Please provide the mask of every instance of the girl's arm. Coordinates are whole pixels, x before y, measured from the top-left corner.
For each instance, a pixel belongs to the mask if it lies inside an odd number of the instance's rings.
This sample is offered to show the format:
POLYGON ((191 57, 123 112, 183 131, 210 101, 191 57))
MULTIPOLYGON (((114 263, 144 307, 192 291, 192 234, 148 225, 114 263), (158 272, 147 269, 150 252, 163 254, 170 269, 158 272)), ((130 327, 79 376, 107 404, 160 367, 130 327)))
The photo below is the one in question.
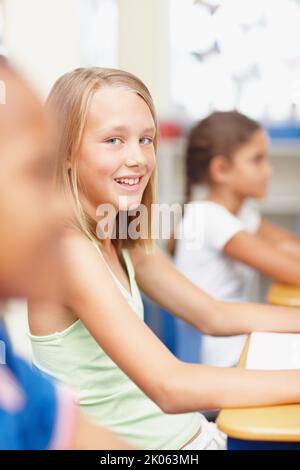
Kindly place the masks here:
POLYGON ((156 247, 155 252, 147 255, 140 247, 130 251, 135 267, 137 281, 142 290, 153 300, 167 310, 191 324, 204 333, 217 336, 236 335, 255 331, 300 332, 300 308, 279 307, 250 303, 237 303, 217 301, 210 297, 178 271, 162 252, 156 247))
POLYGON ((275 281, 282 283, 300 285, 300 259, 287 253, 286 253, 277 246, 271 243, 260 236, 249 233, 245 231, 240 231, 230 239, 224 248, 225 254, 234 259, 244 263, 252 267, 275 281))
POLYGON ((259 228, 257 234, 267 241, 270 242, 275 246, 281 250, 291 255, 296 256, 300 258, 300 237, 295 234, 272 223, 263 218, 259 228))
MULTIPOLYGON (((247 371, 235 369, 226 369, 186 364, 178 360, 170 352, 130 307, 116 286, 102 259, 90 242, 78 237, 66 241, 67 257, 64 275, 66 279, 64 287, 67 305, 73 309, 98 343, 117 365, 165 412, 174 413, 213 408, 270 405, 285 403, 295 403, 300 401, 300 371, 247 371)), ((200 311, 207 306, 201 300, 198 305, 200 311)))

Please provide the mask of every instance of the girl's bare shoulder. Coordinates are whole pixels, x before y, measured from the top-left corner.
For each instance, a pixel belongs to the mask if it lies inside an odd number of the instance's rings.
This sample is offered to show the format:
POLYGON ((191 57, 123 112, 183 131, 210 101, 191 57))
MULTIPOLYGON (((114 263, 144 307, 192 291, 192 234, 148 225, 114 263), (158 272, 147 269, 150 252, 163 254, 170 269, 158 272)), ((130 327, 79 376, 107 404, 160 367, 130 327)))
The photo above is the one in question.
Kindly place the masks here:
POLYGON ((63 234, 61 240, 61 246, 63 257, 66 263, 77 263, 78 261, 86 263, 84 260, 89 259, 87 260, 95 259, 99 258, 99 254, 96 249, 96 243, 91 240, 84 234, 74 229, 66 229, 63 234))

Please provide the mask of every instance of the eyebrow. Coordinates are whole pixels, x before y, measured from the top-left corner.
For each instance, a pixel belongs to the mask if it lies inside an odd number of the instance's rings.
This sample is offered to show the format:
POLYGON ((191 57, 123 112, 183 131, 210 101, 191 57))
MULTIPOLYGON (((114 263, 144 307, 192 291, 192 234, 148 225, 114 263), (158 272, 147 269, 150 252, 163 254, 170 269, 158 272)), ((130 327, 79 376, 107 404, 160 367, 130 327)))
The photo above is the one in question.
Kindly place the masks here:
MULTIPOLYGON (((102 131, 103 132, 121 132, 128 131, 129 128, 125 126, 115 126, 111 128, 107 128, 102 131)), ((144 133, 156 133, 156 128, 152 126, 143 130, 144 133)))

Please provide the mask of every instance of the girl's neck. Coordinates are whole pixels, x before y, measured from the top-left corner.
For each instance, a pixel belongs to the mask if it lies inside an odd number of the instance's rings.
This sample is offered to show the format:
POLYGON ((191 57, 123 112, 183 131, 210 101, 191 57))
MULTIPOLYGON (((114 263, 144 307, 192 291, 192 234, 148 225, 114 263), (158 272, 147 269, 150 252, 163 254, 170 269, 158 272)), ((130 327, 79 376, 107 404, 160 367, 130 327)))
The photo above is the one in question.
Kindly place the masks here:
POLYGON ((112 239, 105 238, 107 239, 102 240, 101 244, 102 246, 102 251, 107 252, 105 253, 109 254, 115 251, 115 249, 111 240, 112 239))
MULTIPOLYGON (((85 211, 95 223, 95 228, 99 222, 100 224, 101 222, 101 215, 100 217, 96 217, 97 206, 93 204, 88 200, 84 194, 81 194, 81 204, 85 211)), ((104 237, 101 240, 102 251, 104 251, 109 254, 115 251, 115 249, 113 245, 112 240, 109 238, 104 237)), ((102 218, 106 220, 107 217, 105 213, 102 218)), ((110 221, 111 224, 113 224, 117 221, 110 221)))
POLYGON ((227 210, 233 214, 237 214, 240 210, 246 198, 235 193, 230 191, 226 188, 217 186, 211 186, 208 191, 207 200, 217 203, 225 207, 227 210))

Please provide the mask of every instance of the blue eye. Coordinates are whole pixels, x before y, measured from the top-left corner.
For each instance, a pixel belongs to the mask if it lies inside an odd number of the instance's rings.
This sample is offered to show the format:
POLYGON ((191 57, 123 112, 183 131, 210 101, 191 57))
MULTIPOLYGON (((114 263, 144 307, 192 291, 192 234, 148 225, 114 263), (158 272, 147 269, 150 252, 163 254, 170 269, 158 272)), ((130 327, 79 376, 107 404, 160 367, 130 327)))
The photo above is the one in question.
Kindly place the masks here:
POLYGON ((105 141, 108 143, 112 143, 110 144, 116 145, 122 143, 121 139, 119 138, 113 137, 115 138, 111 138, 105 141))
POLYGON ((144 145, 150 144, 154 141, 152 139, 147 137, 144 137, 140 139, 140 143, 144 145))

